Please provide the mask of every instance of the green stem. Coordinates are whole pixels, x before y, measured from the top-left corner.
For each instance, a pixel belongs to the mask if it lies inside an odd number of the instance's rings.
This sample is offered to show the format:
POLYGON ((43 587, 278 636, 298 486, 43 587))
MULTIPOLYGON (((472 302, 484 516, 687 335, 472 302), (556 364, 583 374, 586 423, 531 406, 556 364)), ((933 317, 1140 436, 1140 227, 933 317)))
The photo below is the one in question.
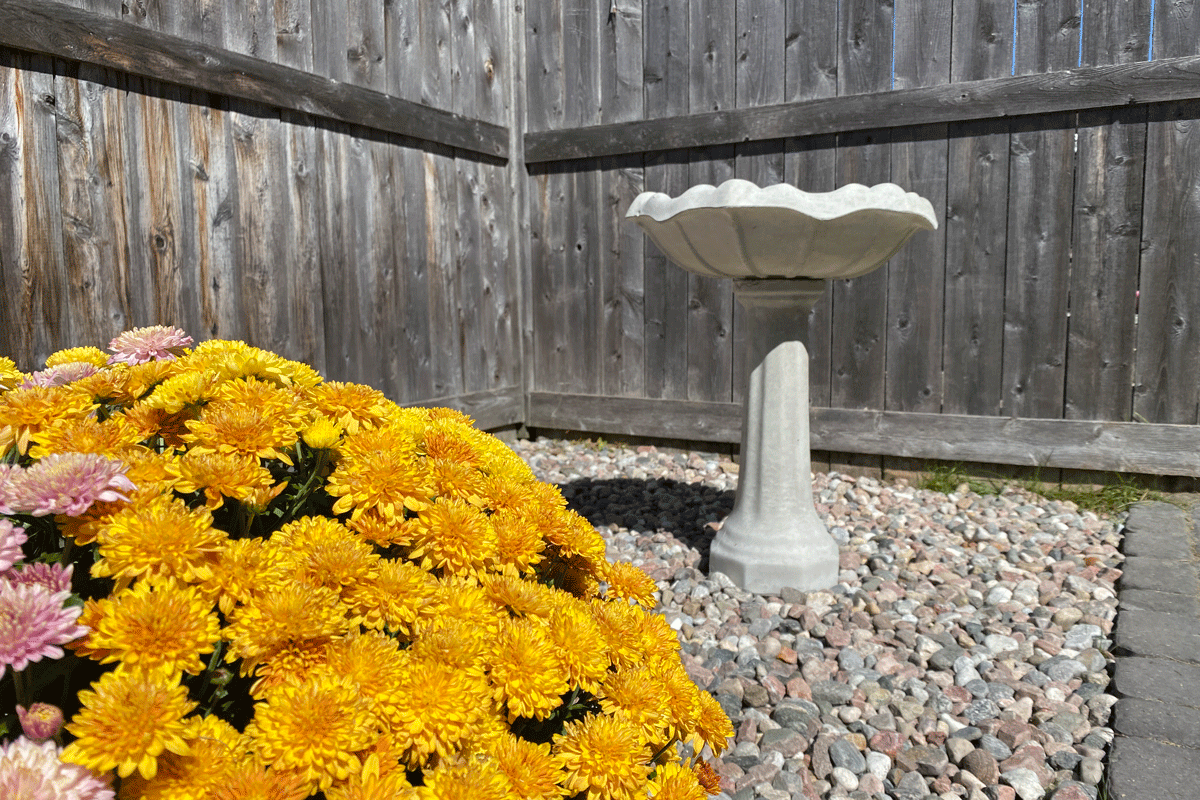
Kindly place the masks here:
MULTIPOLYGON (((204 674, 204 679, 199 694, 200 699, 202 703, 206 700, 206 696, 212 681, 212 677, 216 669, 219 668, 224 647, 224 641, 217 641, 215 647, 204 674)), ((211 709, 205 708, 203 715, 207 716, 211 709)))
POLYGON ((28 708, 30 704, 27 694, 28 691, 25 680, 24 672, 13 670, 14 692, 16 698, 17 704, 28 708))
MULTIPOLYGON (((287 515, 288 520, 294 519, 307 500, 319 478, 328 456, 327 451, 323 450, 317 450, 313 467, 305 483, 298 492, 292 505, 287 515)), ((299 454, 296 459, 299 461, 299 454)))

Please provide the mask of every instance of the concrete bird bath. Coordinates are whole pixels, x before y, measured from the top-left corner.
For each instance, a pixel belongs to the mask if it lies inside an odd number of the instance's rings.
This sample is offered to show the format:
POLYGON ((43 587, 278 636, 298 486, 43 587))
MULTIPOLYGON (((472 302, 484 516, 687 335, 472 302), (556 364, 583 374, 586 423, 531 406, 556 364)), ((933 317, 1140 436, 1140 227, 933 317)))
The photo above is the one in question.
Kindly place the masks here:
POLYGON ((744 404, 739 481, 734 508, 711 544, 710 570, 723 572, 746 591, 775 595, 785 586, 803 590, 825 589, 837 582, 839 563, 837 546, 816 513, 812 495, 809 420, 808 354, 803 344, 808 314, 830 280, 859 277, 882 265, 917 231, 937 229, 937 221, 930 202, 891 183, 868 187, 854 183, 827 193, 807 193, 784 183, 763 188, 742 180, 729 180, 720 186, 696 185, 674 199, 660 193, 641 193, 625 215, 638 223, 665 254, 682 268, 700 275, 732 278, 734 294, 746 313, 747 353, 751 371, 744 404))

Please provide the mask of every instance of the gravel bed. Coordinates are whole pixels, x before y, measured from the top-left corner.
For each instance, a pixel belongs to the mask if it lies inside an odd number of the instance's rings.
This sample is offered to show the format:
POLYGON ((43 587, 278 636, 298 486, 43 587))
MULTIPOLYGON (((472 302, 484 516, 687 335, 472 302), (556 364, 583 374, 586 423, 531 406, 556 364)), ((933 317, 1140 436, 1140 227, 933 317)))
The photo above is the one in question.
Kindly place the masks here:
POLYGON ((605 537, 610 558, 636 564, 658 581, 660 610, 679 633, 684 664, 697 683, 714 694, 733 720, 737 737, 718 765, 726 798, 775 800, 831 798, 906 800, 1096 800, 1111 734, 1111 629, 1116 613, 1115 583, 1120 574, 1120 522, 1015 489, 990 497, 962 490, 948 495, 834 472, 813 476, 817 510, 841 548, 839 583, 827 591, 802 592, 786 589, 778 597, 745 594, 720 573, 707 574, 707 554, 712 535, 733 505, 738 466, 715 454, 542 439, 512 445, 542 480, 559 484, 572 507, 588 518, 605 537))

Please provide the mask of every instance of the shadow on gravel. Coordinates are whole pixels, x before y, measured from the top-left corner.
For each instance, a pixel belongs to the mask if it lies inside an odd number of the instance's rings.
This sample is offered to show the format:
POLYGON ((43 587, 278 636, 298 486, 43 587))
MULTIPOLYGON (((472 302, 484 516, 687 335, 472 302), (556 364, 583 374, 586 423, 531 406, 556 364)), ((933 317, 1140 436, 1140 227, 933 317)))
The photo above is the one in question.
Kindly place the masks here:
POLYGON ((722 491, 699 483, 689 483, 664 478, 639 480, 628 477, 602 480, 581 479, 559 486, 569 506, 596 527, 615 525, 639 533, 653 533, 660 530, 671 534, 688 546, 700 551, 701 559, 696 568, 707 573, 709 552, 714 530, 708 525, 723 521, 733 509, 735 492, 731 490, 722 491))

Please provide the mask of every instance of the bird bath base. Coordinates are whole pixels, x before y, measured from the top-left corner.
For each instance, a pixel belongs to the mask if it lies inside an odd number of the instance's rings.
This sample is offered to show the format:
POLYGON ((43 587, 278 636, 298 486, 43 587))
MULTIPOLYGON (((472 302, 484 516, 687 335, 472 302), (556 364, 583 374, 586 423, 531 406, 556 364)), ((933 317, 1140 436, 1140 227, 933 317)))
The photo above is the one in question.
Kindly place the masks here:
POLYGON ((752 368, 744 404, 739 482, 734 508, 711 544, 709 570, 723 572, 742 588, 759 594, 777 594, 784 586, 806 591, 828 588, 838 581, 839 549, 816 512, 813 499, 809 434, 808 354, 801 340, 810 311, 825 289, 825 281, 806 279, 754 279, 734 281, 734 294, 746 312, 747 348, 752 368))

